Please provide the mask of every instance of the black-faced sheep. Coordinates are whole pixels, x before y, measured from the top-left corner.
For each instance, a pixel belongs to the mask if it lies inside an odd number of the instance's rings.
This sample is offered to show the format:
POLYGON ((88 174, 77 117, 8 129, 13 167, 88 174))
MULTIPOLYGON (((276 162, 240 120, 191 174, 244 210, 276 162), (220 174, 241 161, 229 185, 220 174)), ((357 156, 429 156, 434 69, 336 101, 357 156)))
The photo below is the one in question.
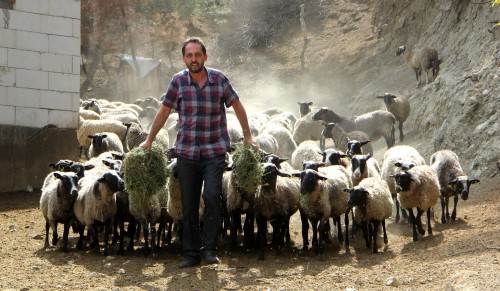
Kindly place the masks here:
POLYGON ((130 124, 125 125, 119 121, 102 119, 103 120, 86 120, 82 123, 77 131, 77 138, 80 145, 80 158, 84 152, 87 155, 89 148, 91 144, 91 140, 87 137, 90 135, 93 135, 97 133, 108 132, 112 132, 118 135, 125 151, 127 151, 126 146, 126 136, 128 127, 130 124))
POLYGON ((78 177, 79 178, 80 178, 84 177, 85 173, 85 171, 93 169, 95 166, 91 164, 82 164, 82 163, 69 160, 61 160, 56 163, 49 163, 49 167, 52 171, 71 172, 76 173, 78 177))
POLYGON ((343 152, 339 150, 335 149, 326 149, 322 154, 322 162, 324 162, 326 166, 333 165, 341 165, 345 168, 349 168, 351 164, 351 162, 347 155, 343 152))
MULTIPOLYGON (((363 154, 364 152, 361 148, 371 142, 370 140, 362 141, 347 138, 347 154, 350 158, 351 157, 358 154, 363 154)), ((370 144, 369 146, 366 147, 368 151, 367 154, 369 154, 373 155, 373 153, 369 151, 371 150, 372 152, 372 148, 370 144)))
POLYGON ((46 221, 45 228, 45 232, 46 234, 44 247, 49 248, 49 228, 51 228, 53 233, 52 238, 52 245, 56 245, 58 241, 57 224, 62 222, 64 226, 63 235, 62 251, 67 252, 67 245, 70 225, 71 226, 74 219, 74 209, 73 209, 76 198, 78 195, 78 177, 75 173, 56 172, 52 172, 47 177, 43 187, 40 202, 40 209, 46 221))
POLYGON ((439 180, 441 197, 440 195, 442 212, 441 221, 444 224, 450 217, 448 206, 449 198, 453 196, 454 198, 454 206, 450 219, 455 220, 457 211, 456 209, 458 201, 458 195, 460 195, 463 200, 467 200, 469 195, 469 189, 470 185, 481 181, 478 179, 472 179, 467 176, 462 169, 457 155, 453 152, 449 150, 442 150, 433 154, 430 159, 431 166, 436 172, 439 180))
POLYGON ((425 235, 425 231, 422 226, 421 216, 425 211, 427 214, 427 224, 429 236, 432 234, 431 219, 431 208, 435 206, 440 196, 440 188, 438 179, 435 170, 429 166, 425 165, 419 165, 398 173, 394 177, 397 184, 398 198, 400 203, 403 208, 407 209, 413 230, 413 241, 418 241, 417 228, 421 235, 425 235), (417 208, 417 215, 415 216, 413 212, 413 208, 417 208))
POLYGON ((353 185, 356 186, 364 179, 370 177, 375 177, 380 178, 380 169, 377 161, 373 157, 372 159, 370 154, 365 155, 354 155, 351 160, 351 171, 352 169, 351 177, 353 185))
POLYGON ((426 84, 429 84, 428 73, 431 69, 434 81, 439 71, 439 66, 441 62, 438 57, 438 53, 436 49, 426 47, 422 49, 418 50, 412 50, 403 45, 399 47, 396 53, 397 56, 402 55, 406 63, 415 73, 417 81, 417 89, 421 82, 421 73, 424 72, 426 76, 426 84))
POLYGON ((109 132, 104 132, 100 133, 96 133, 87 137, 92 140, 91 144, 89 148, 89 153, 88 155, 90 158, 99 156, 101 154, 108 151, 112 151, 123 152, 123 145, 119 137, 115 133, 109 132))
POLYGON ((370 137, 370 140, 374 141, 383 136, 389 149, 395 143, 394 133, 394 125, 396 120, 394 116, 389 112, 381 110, 374 111, 357 116, 348 117, 344 117, 336 113, 329 108, 323 107, 313 114, 312 119, 315 120, 320 120, 326 123, 336 123, 346 132, 348 132, 356 130, 364 132, 370 137))
POLYGON ((364 146, 365 151, 361 151, 361 147, 355 150, 355 154, 369 153, 373 154, 373 149, 370 143, 370 137, 365 133, 361 131, 356 131, 346 132, 339 126, 335 123, 331 122, 332 123, 325 123, 324 126, 325 127, 322 132, 322 136, 326 139, 330 137, 335 145, 335 148, 349 154, 349 140, 356 141, 360 141, 360 146, 364 146))
MULTIPOLYGON (((345 189, 344 191, 349 193, 349 197, 348 204, 350 209, 354 207, 354 215, 356 222, 362 225, 363 233, 367 247, 371 248, 373 238, 373 254, 378 252, 377 238, 379 225, 382 224, 384 238, 384 242, 387 246, 388 241, 385 224, 385 220, 391 216, 393 204, 391 196, 386 182, 377 177, 369 177, 361 181, 359 185, 349 189, 345 189)), ((346 225, 346 242, 348 242, 348 229, 346 225)))
POLYGON ((376 98, 383 99, 387 110, 392 113, 398 122, 399 126, 399 135, 401 143, 404 139, 403 124, 407 119, 410 113, 410 106, 409 102, 407 98, 401 95, 396 96, 396 95, 390 93, 386 93, 382 96, 377 96, 376 98))
POLYGON ((311 112, 311 107, 313 103, 314 102, 306 101, 298 101, 300 116, 302 117, 306 115, 310 112, 311 112))

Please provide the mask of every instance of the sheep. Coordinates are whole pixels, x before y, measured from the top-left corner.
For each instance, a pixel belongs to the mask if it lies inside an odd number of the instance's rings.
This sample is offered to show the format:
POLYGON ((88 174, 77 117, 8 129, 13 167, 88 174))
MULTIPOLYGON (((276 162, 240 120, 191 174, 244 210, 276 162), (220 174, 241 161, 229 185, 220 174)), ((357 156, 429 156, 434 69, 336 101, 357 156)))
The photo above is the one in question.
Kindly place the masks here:
MULTIPOLYGON (((340 243, 343 243, 342 227, 340 221, 340 216, 346 212, 348 207, 347 202, 348 202, 347 195, 342 190, 352 186, 350 181, 349 174, 343 167, 339 165, 320 168, 319 172, 312 169, 306 169, 301 172, 292 174, 293 176, 300 177, 300 191, 301 197, 299 201, 299 206, 302 224, 303 250, 307 250, 308 246, 308 219, 311 223, 313 228, 313 236, 312 243, 315 248, 315 253, 323 254, 323 246, 322 242, 325 237, 326 230, 329 218, 332 217, 338 229, 338 238, 340 243), (318 230, 320 235, 319 240, 317 236, 318 230), (319 227, 317 226, 319 221, 319 227)), ((346 225, 349 225, 347 215, 345 215, 346 225)))
POLYGON ((68 172, 72 172, 76 173, 79 179, 85 176, 85 171, 92 170, 95 166, 91 164, 84 164, 70 160, 61 160, 56 163, 49 163, 48 165, 51 170, 54 171, 68 172))
POLYGON ((312 118, 312 111, 310 113, 300 118, 295 122, 293 134, 293 139, 297 145, 306 140, 320 141, 320 148, 324 151, 325 145, 324 140, 322 137, 323 126, 322 123, 312 118))
POLYGON ((74 220, 74 209, 73 209, 76 198, 78 195, 78 176, 74 173, 68 173, 56 171, 48 174, 47 178, 45 180, 47 181, 42 188, 42 192, 40 200, 40 209, 45 219, 45 234, 46 232, 44 248, 49 248, 49 228, 52 228, 52 245, 56 245, 59 239, 57 231, 57 223, 63 223, 64 227, 63 233, 62 252, 68 252, 67 244, 68 242, 69 229, 74 220))
POLYGON ((139 114, 139 119, 141 124, 146 125, 146 129, 150 130, 153 121, 157 113, 157 107, 152 107, 148 106, 150 107, 145 107, 143 111, 139 114))
POLYGON ((102 113, 101 115, 101 119, 106 119, 115 120, 119 121, 123 123, 140 123, 139 117, 135 115, 130 112, 120 111, 116 111, 118 112, 110 112, 102 113))
MULTIPOLYGON (((352 156, 353 156, 357 154, 363 154, 363 152, 362 147, 367 144, 371 142, 370 140, 363 141, 353 140, 347 138, 347 145, 348 149, 347 151, 347 155, 352 158, 352 156)), ((370 144, 367 148, 368 150, 372 149, 371 145, 370 144)), ((373 153, 369 152, 367 153, 373 155, 373 153)))
MULTIPOLYGON (((399 223, 400 216, 399 214, 400 210, 399 201, 397 200, 397 196, 396 185, 395 181, 391 176, 401 170, 401 165, 407 165, 406 168, 407 169, 417 165, 425 165, 425 160, 419 153, 416 149, 410 146, 402 145, 397 146, 393 147, 385 152, 383 159, 381 174, 382 178, 387 182, 388 186, 394 200, 396 200, 396 214, 395 221, 399 223)), ((401 211, 404 217, 406 217, 406 212, 402 210, 401 211)))
POLYGON ((145 110, 148 107, 157 108, 161 105, 161 101, 156 98, 152 96, 148 96, 150 97, 147 97, 143 100, 139 99, 134 102, 134 104, 138 105, 143 109, 145 110))
POLYGON ((280 124, 291 132, 294 132, 294 127, 296 123, 297 119, 292 113, 288 112, 283 112, 278 114, 271 116, 267 122, 267 123, 276 124, 280 124))
POLYGON ((351 178, 354 186, 359 185, 360 181, 368 177, 374 177, 381 178, 380 173, 380 168, 376 160, 373 157, 372 159, 370 154, 365 155, 354 155, 351 160, 351 167, 352 171, 351 178))
POLYGON ((300 186, 298 179, 294 178, 289 174, 279 170, 274 164, 268 163, 263 163, 262 185, 259 192, 253 198, 255 214, 257 224, 259 244, 259 253, 258 260, 264 260, 265 256, 264 251, 266 243, 266 237, 267 221, 271 221, 273 228, 273 240, 279 253, 283 244, 286 230, 288 228, 290 216, 294 214, 298 209, 298 205, 300 186))
POLYGON ((339 150, 335 149, 327 149, 321 153, 322 155, 322 162, 324 162, 326 166, 333 165, 341 165, 345 168, 349 168, 351 166, 351 162, 347 155, 343 152, 339 150))
POLYGON ((407 65, 415 72, 417 81, 417 88, 419 87, 421 80, 420 74, 424 71, 426 78, 426 84, 430 83, 429 82, 428 75, 428 71, 431 69, 434 81, 439 71, 439 66, 441 62, 438 57, 438 53, 436 49, 426 47, 420 50, 412 50, 408 48, 404 45, 398 47, 396 54, 398 56, 402 55, 407 65))
MULTIPOLYGON (((389 218, 392 213, 393 201, 386 182, 378 177, 369 177, 362 180, 359 185, 349 189, 343 190, 349 194, 348 207, 350 209, 354 208, 354 213, 355 221, 362 225, 363 234, 367 248, 370 248, 372 244, 371 242, 373 237, 373 253, 377 253, 378 249, 377 240, 379 225, 382 224, 383 235, 385 245, 388 245, 388 240, 385 223, 385 219, 389 218)), ((346 242, 348 242, 348 228, 346 224, 346 242)), ((345 247, 349 247, 347 243, 345 247)))
POLYGON ((396 119, 399 123, 399 135, 401 143, 404 139, 403 124, 407 119, 410 113, 410 105, 409 100, 405 97, 401 95, 396 96, 396 95, 390 93, 386 93, 382 96, 377 96, 376 98, 383 99, 387 110, 388 111, 393 114, 396 119))
MULTIPOLYGON (((349 156, 350 152, 349 140, 357 141, 361 141, 360 146, 365 146, 365 153, 373 154, 373 149, 370 143, 370 137, 365 133, 361 131, 352 131, 347 133, 339 126, 335 123, 331 122, 332 123, 325 123, 322 135, 324 139, 331 138, 336 148, 348 154, 349 156)), ((357 147, 355 151, 353 148, 351 156, 355 152, 359 154, 362 154, 361 148, 357 149, 357 147)))
POLYGON ((127 251, 133 251, 134 247, 134 238, 136 230, 138 223, 137 219, 130 213, 130 207, 129 196, 128 192, 124 191, 118 191, 115 193, 116 199, 116 207, 117 209, 114 221, 114 233, 112 243, 113 244, 119 241, 119 248, 117 254, 122 255, 125 253, 124 240, 125 235, 127 234, 129 241, 128 240, 127 251), (128 226, 127 231, 125 231, 125 222, 128 222, 128 226), (120 229, 120 233, 117 232, 118 228, 120 229))
POLYGON ((270 107, 272 108, 269 108, 263 111, 262 113, 270 116, 270 117, 277 114, 283 113, 283 110, 279 108, 275 107, 270 107))
POLYGON ((431 217, 431 209, 436 205, 440 195, 440 188, 438 178, 434 169, 427 165, 419 165, 393 175, 397 184, 398 198, 400 203, 403 208, 407 209, 413 230, 413 241, 418 241, 417 228, 421 235, 425 235, 425 231, 422 226, 421 215, 425 212, 427 212, 427 220, 428 234, 432 236, 431 217), (413 208, 417 208, 417 214, 415 218, 413 208))
POLYGON ((80 235, 77 245, 78 250, 83 248, 83 234, 85 226, 89 227, 93 237, 92 243, 90 245, 91 249, 99 247, 98 234, 98 224, 104 224, 104 255, 107 256, 109 252, 108 247, 108 240, 112 227, 112 222, 116 214, 117 209, 115 192, 124 190, 124 183, 117 172, 112 170, 107 170, 103 175, 87 175, 78 181, 79 194, 74 204, 74 211, 78 224, 78 231, 80 235))
POLYGON ((85 152, 88 159, 88 150, 90 146, 91 142, 88 136, 98 133, 105 132, 112 132, 118 135, 125 151, 127 151, 125 144, 126 144, 126 135, 129 124, 126 125, 118 121, 114 120, 85 120, 80 126, 77 131, 77 138, 80 145, 80 158, 83 152, 85 152))
POLYGON ((269 122, 270 116, 262 113, 258 113, 250 112, 248 115, 248 121, 250 129, 251 132, 253 136, 257 136, 266 123, 269 122))
POLYGON ((349 117, 344 117, 336 113, 332 110, 326 107, 323 107, 312 115, 312 120, 321 120, 326 123, 335 122, 346 132, 357 130, 365 132, 370 138, 370 140, 375 141, 380 137, 384 137, 388 148, 392 147, 395 143, 394 132, 395 131, 394 126, 396 119, 390 112, 379 110, 374 111, 357 116, 349 117))
POLYGON ((97 156, 105 152, 110 151, 114 151, 123 152, 123 145, 119 137, 115 133, 111 132, 104 132, 100 133, 97 133, 93 135, 87 135, 92 141, 89 150, 88 156, 92 158, 97 156))
POLYGON ((454 196, 454 207, 451 216, 451 220, 455 220, 457 211, 456 209, 458 201, 458 196, 460 193, 462 200, 468 200, 469 188, 471 184, 475 184, 481 181, 478 179, 470 179, 464 172, 459 162, 458 156, 452 150, 441 150, 436 152, 431 156, 430 161, 431 166, 436 172, 439 180, 441 197, 440 195, 442 214, 441 219, 441 223, 446 223, 450 218, 448 207, 449 197, 454 196), (446 210, 446 217, 445 214, 445 208, 446 210))
POLYGON ((272 163, 276 165, 277 168, 285 172, 294 172, 295 170, 288 162, 287 163, 288 159, 284 159, 274 154, 267 154, 269 155, 265 155, 261 161, 262 162, 272 163))
POLYGON ((306 101, 299 101, 297 102, 299 106, 299 110, 301 117, 305 116, 306 115, 310 112, 311 112, 311 107, 313 103, 314 102, 306 101))
POLYGON ((254 140, 259 147, 259 149, 261 149, 267 152, 273 153, 277 153, 279 149, 279 145, 277 140, 275 139, 273 135, 267 133, 263 133, 254 137, 254 140))
POLYGON ((291 160, 291 165, 294 169, 298 170, 302 169, 302 162, 308 160, 320 162, 322 158, 321 151, 318 145, 314 141, 310 140, 306 140, 298 145, 294 152, 292 153, 291 160))
POLYGON ((268 123, 262 130, 260 134, 270 134, 275 138, 278 143, 278 151, 274 153, 281 157, 286 158, 290 158, 292 153, 296 149, 297 145, 294 140, 291 132, 281 125, 277 124, 268 123))
MULTIPOLYGON (((144 131, 139 124, 132 123, 129 128, 127 132, 126 140, 127 148, 131 150, 139 146, 142 142, 146 140, 148 132, 144 131)), ((168 133, 165 129, 161 128, 156 135, 155 139, 162 147, 166 151, 169 147, 169 137, 168 133)))
POLYGON ((80 108, 79 112, 79 116, 83 118, 85 120, 96 120, 101 119, 101 116, 97 113, 95 111, 83 109, 84 108, 80 108))
POLYGON ((116 113, 118 114, 127 112, 131 113, 136 117, 140 116, 138 110, 142 111, 141 107, 134 107, 138 105, 132 104, 127 104, 118 102, 114 102, 114 105, 109 106, 104 104, 102 104, 102 100, 89 100, 83 104, 83 109, 90 110, 94 111, 102 116, 104 114, 109 113, 111 114, 116 113))

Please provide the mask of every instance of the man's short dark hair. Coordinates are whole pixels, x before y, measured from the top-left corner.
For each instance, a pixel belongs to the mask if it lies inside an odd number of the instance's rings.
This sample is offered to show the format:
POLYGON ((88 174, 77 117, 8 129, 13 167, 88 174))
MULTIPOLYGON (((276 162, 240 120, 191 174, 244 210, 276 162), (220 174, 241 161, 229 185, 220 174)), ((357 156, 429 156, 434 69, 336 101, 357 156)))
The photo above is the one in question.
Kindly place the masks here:
POLYGON ((203 42, 200 38, 196 37, 190 37, 183 43, 182 50, 182 54, 184 57, 185 53, 185 49, 187 45, 187 44, 192 43, 197 43, 201 45, 202 50, 203 54, 207 55, 206 54, 206 48, 203 42))

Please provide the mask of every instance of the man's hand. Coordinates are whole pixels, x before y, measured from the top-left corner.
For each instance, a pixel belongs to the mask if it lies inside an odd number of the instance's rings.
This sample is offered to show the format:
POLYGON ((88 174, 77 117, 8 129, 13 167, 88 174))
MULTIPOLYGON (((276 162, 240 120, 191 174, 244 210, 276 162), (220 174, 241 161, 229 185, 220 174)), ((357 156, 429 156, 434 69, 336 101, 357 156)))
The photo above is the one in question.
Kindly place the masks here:
POLYGON ((147 151, 150 151, 152 146, 152 142, 148 141, 148 139, 147 139, 138 146, 140 147, 147 151))
POLYGON ((258 152, 259 148, 258 144, 254 141, 252 136, 250 135, 246 137, 244 137, 243 141, 244 145, 251 145, 256 152, 257 150, 258 152))

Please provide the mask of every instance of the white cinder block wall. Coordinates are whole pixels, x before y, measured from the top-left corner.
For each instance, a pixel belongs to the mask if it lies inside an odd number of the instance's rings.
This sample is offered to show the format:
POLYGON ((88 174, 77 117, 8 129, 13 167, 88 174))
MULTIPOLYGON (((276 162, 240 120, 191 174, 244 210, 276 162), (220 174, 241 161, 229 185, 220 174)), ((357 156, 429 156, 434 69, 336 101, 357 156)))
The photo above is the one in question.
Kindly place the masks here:
POLYGON ((13 10, 0 10, 0 124, 41 128, 49 124, 53 124, 60 128, 74 129, 78 127, 79 92, 80 84, 80 0, 17 0, 13 10))

